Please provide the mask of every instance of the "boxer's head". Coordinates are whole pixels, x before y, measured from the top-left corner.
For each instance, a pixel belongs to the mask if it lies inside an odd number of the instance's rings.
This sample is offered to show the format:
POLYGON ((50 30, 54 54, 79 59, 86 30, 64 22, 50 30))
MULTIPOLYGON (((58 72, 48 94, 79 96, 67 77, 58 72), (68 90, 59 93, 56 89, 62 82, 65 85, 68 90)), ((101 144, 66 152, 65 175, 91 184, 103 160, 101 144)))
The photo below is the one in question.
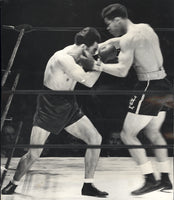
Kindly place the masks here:
POLYGON ((82 47, 83 49, 88 51, 93 55, 95 54, 98 48, 98 43, 100 42, 101 38, 100 34, 99 33, 95 28, 91 27, 86 27, 76 34, 74 40, 75 40, 75 44, 82 47))
POLYGON ((111 4, 103 9, 101 14, 107 26, 107 30, 114 36, 117 37, 122 35, 126 33, 127 29, 126 25, 127 23, 128 16, 126 7, 120 4, 111 4))

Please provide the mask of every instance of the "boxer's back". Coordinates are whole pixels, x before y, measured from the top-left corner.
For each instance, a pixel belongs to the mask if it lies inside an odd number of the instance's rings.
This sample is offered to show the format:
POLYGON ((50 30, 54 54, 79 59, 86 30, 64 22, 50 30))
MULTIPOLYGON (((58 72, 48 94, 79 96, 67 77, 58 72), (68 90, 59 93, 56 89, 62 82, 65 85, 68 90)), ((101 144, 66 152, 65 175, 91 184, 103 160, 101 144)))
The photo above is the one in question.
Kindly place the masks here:
POLYGON ((134 59, 135 69, 137 73, 143 73, 159 71, 160 69, 163 65, 163 59, 160 48, 158 37, 151 27, 146 24, 137 24, 136 26, 135 24, 134 36, 134 40, 135 46, 134 59))

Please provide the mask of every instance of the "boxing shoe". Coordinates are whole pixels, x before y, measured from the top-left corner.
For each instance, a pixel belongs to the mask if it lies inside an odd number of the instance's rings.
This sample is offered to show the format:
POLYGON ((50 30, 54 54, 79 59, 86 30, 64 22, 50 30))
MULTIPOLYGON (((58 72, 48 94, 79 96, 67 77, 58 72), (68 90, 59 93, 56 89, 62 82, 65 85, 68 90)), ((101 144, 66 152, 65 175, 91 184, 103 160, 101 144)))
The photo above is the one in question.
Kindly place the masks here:
POLYGON ((172 183, 171 182, 169 178, 169 174, 167 173, 161 173, 161 180, 159 181, 159 185, 161 188, 160 192, 161 191, 164 192, 168 192, 168 191, 173 189, 172 183))
POLYGON ((156 181, 153 174, 149 174, 145 175, 145 181, 144 185, 140 188, 131 192, 132 195, 142 195, 147 193, 152 192, 156 190, 161 189, 161 186, 159 181, 156 181))
POLYGON ((103 191, 98 190, 92 183, 84 183, 81 193, 82 195, 91 196, 99 197, 104 198, 108 195, 108 193, 103 191))
POLYGON ((13 194, 17 186, 17 185, 14 184, 10 181, 8 185, 7 186, 3 188, 1 192, 3 193, 1 194, 10 195, 8 194, 13 194))
POLYGON ((171 181, 160 181, 159 186, 161 189, 160 191, 164 192, 168 192, 168 191, 173 189, 173 187, 171 181))

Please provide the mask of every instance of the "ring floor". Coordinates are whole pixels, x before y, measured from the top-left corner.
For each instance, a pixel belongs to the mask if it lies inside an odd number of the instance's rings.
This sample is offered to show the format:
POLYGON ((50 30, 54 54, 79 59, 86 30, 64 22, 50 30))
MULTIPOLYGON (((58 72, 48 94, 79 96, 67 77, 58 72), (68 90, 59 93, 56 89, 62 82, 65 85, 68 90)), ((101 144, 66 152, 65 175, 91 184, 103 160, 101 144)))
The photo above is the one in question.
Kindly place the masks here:
MULTIPOLYGON (((70 200, 100 200, 102 199, 97 197, 81 196, 81 188, 83 183, 84 171, 84 157, 45 157, 39 159, 32 167, 30 171, 22 178, 19 185, 16 190, 16 193, 12 195, 1 195, 1 200, 70 200)), ((173 191, 166 192, 156 191, 143 195, 135 197, 130 195, 131 191, 140 187, 143 183, 143 178, 139 169, 133 160, 129 157, 101 157, 96 170, 94 183, 96 187, 100 189, 109 193, 109 196, 105 199, 110 200, 173 200, 173 191)), ((12 158, 11 163, 2 187, 6 185, 12 177, 15 171, 19 158, 12 158)), ((173 184, 173 157, 170 157, 171 171, 170 178, 173 184)), ((156 165, 155 159, 151 157, 150 159, 155 169, 156 165)), ((4 166, 6 162, 6 158, 1 158, 1 165, 4 166)), ((155 174, 158 180, 159 174, 157 170, 155 174)))

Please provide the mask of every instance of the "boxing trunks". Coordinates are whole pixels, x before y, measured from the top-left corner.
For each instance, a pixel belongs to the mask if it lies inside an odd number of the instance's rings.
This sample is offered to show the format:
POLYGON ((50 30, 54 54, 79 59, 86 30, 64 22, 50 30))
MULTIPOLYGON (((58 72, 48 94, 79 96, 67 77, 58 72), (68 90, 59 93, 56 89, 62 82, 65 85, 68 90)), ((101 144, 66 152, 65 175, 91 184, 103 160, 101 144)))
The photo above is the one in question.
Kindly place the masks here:
POLYGON ((136 95, 132 96, 129 102, 128 112, 143 115, 157 116, 160 111, 167 111, 168 109, 165 105, 169 98, 171 99, 171 94, 172 86, 170 82, 165 78, 164 79, 154 80, 140 81, 136 84, 134 89, 137 90, 144 92, 153 91, 158 90, 156 91, 162 90, 169 91, 170 94, 152 94, 154 93, 148 94, 144 94, 136 95))
MULTIPOLYGON (((48 94, 39 94, 37 98, 37 104, 36 111, 34 116, 33 123, 34 126, 38 126, 46 130, 55 134, 58 134, 61 130, 79 120, 84 115, 77 103, 76 98, 74 95, 68 95, 48 94)), ((45 90, 51 90, 45 87, 44 87, 45 90)))

